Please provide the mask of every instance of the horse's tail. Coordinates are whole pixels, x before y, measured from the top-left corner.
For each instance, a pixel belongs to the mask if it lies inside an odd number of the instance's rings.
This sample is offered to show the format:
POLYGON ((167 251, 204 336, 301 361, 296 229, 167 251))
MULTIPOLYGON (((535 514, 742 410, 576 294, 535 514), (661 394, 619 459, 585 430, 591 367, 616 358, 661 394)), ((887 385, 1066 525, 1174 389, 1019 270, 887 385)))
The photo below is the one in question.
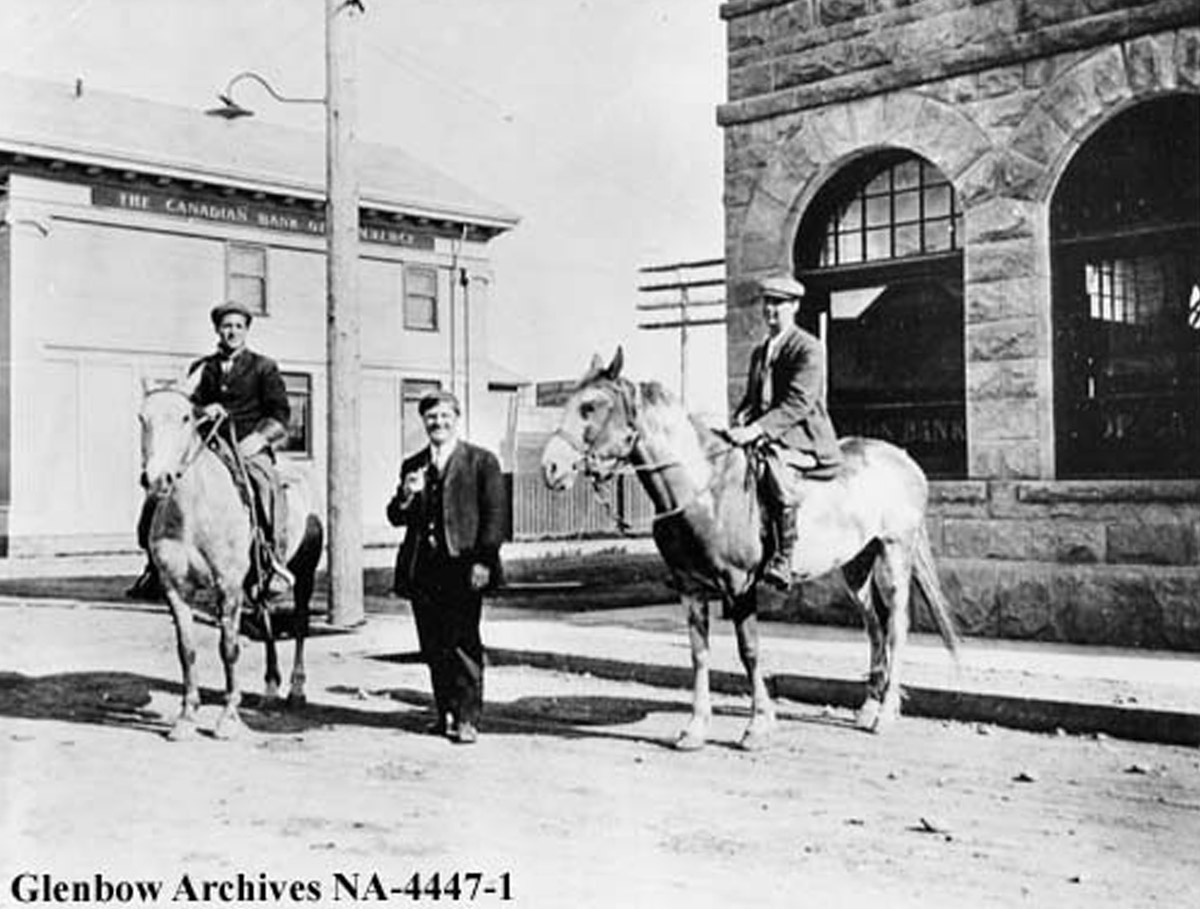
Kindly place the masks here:
POLYGON ((922 522, 916 536, 913 557, 915 577, 918 585, 925 597, 942 640, 949 651, 956 656, 959 636, 947 599, 942 588, 932 554, 931 546, 926 527, 922 522))

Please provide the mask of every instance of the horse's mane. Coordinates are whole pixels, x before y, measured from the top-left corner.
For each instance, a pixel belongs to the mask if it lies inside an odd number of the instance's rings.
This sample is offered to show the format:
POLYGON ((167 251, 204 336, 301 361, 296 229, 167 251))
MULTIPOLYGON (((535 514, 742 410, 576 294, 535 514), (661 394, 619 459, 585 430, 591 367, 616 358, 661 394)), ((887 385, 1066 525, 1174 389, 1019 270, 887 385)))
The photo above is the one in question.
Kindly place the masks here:
POLYGON ((685 410, 682 404, 669 390, 656 380, 641 383, 642 401, 647 406, 659 409, 660 413, 677 412, 689 421, 698 439, 701 449, 710 462, 715 455, 728 449, 729 443, 721 438, 699 415, 685 410))

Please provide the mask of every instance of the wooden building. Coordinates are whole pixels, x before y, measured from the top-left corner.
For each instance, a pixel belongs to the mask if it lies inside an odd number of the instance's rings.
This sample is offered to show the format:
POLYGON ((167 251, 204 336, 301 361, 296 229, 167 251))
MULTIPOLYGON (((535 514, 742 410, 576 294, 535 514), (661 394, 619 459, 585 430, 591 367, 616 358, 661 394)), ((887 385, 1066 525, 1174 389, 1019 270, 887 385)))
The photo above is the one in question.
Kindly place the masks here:
MULTIPOLYGON (((136 415, 144 383, 174 378, 215 343, 208 310, 219 301, 236 297, 257 311, 248 343, 280 362, 294 407, 287 457, 308 461, 320 483, 326 444, 324 137, 250 120, 227 122, 190 110, 69 86, 4 77, 0 80, 0 543, 6 556, 133 549, 140 461, 136 415)), ((487 424, 488 386, 487 326, 491 280, 488 241, 517 223, 514 215, 394 148, 362 144, 359 149, 362 486, 366 542, 389 539, 383 512, 403 452, 424 443, 415 403, 430 386, 453 387, 464 401, 468 419, 487 424)))

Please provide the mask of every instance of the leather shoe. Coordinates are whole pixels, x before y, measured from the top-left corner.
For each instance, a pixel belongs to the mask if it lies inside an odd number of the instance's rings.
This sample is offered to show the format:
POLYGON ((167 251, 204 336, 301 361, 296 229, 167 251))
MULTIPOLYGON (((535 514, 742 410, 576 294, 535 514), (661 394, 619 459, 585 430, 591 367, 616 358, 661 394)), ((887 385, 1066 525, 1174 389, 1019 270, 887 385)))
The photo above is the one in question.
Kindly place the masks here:
POLYGON ((478 732, 475 726, 468 722, 461 722, 458 726, 454 737, 454 741, 459 744, 473 744, 477 742, 478 738, 478 732))

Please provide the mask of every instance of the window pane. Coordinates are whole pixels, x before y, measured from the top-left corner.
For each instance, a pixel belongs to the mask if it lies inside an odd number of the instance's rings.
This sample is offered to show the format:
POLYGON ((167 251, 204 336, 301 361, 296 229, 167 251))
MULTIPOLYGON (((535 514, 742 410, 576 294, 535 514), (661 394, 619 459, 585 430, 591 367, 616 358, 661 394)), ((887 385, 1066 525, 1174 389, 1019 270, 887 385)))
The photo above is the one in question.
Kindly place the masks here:
POLYGON ((229 268, 231 273, 247 275, 253 275, 261 277, 265 275, 265 249, 254 247, 231 245, 229 249, 229 268))
POLYGON ((895 256, 918 255, 921 251, 921 228, 919 224, 914 224, 897 227, 895 233, 895 256))
POLYGON ((920 163, 916 160, 908 160, 898 165, 893 169, 895 190, 901 190, 914 188, 919 185, 920 177, 920 163))
POLYGON ((885 169, 865 186, 863 191, 866 195, 883 194, 890 192, 891 188, 891 170, 885 169))
POLYGON ((287 439, 282 446, 283 451, 305 456, 312 456, 311 440, 312 412, 311 375, 299 373, 282 373, 290 408, 287 439))
POLYGON ((949 220, 941 220, 927 223, 925 234, 925 252, 931 253, 948 251, 953 248, 953 241, 949 220))
POLYGON ((891 218, 890 197, 873 197, 867 199, 867 225, 873 227, 888 224, 891 218))
POLYGON ((913 191, 896 194, 895 203, 895 218, 898 223, 915 221, 920 217, 919 194, 913 191))
POLYGON ((856 199, 844 206, 838 218, 838 231, 845 232, 852 230, 857 230, 861 225, 861 203, 856 199))
POLYGON ((848 236, 843 236, 838 239, 838 263, 842 264, 862 261, 861 242, 860 236, 858 233, 848 236))
POLYGON ((436 331, 438 326, 437 275, 436 270, 427 268, 408 268, 405 273, 404 328, 412 330, 436 331))
POLYGON ((259 313, 265 312, 265 288, 263 280, 259 278, 231 276, 229 280, 229 295, 231 299, 247 306, 252 312, 259 313))
POLYGON ((943 217, 949 215, 950 209, 951 190, 949 186, 943 185, 927 188, 925 192, 925 209, 927 217, 943 217))
POLYGON ((892 257, 892 252, 890 240, 890 230, 886 228, 878 230, 867 231, 867 252, 866 257, 868 261, 873 261, 892 257))

